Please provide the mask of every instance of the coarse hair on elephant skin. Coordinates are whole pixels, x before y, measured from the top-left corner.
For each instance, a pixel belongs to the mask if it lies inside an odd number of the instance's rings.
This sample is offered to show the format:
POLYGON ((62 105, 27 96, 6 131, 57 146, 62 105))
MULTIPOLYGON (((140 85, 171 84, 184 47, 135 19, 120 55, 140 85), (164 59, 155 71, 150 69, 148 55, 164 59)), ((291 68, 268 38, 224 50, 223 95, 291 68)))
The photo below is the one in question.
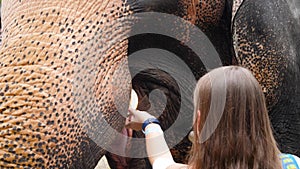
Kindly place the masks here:
MULTIPOLYGON (((138 74, 131 83, 128 56, 139 50, 150 48, 158 48, 170 51, 178 56, 188 65, 197 80, 207 71, 203 64, 189 47, 176 39, 162 35, 144 34, 126 38, 130 31, 132 23, 122 22, 123 17, 140 12, 162 12, 183 18, 203 31, 213 44, 221 59, 223 65, 239 64, 251 70, 262 86, 267 99, 270 116, 276 139, 282 151, 299 155, 300 148, 297 142, 300 138, 299 124, 300 96, 299 85, 300 42, 298 6, 291 0, 261 0, 257 1, 243 0, 206 0, 202 1, 190 0, 154 0, 150 1, 142 0, 91 0, 87 1, 71 0, 56 1, 38 0, 7 0, 2 2, 2 26, 3 40, 0 55, 0 168, 94 168, 100 158, 106 153, 112 168, 122 167, 151 168, 147 159, 135 159, 114 157, 101 147, 98 141, 104 140, 104 146, 114 142, 114 135, 107 131, 108 125, 121 133, 124 123, 122 112, 126 114, 131 88, 136 89, 140 100, 139 109, 149 109, 149 93, 157 88, 165 92, 168 102, 167 106, 160 118, 164 129, 168 128, 176 118, 181 97, 174 79, 165 72, 157 70, 147 70, 138 74), (116 107, 115 102, 124 103, 116 107)), ((191 143, 185 138, 171 150, 177 162, 187 162, 187 156, 191 143)), ((190 33, 176 36, 189 40, 190 33)), ((142 133, 134 133, 134 137, 143 137, 142 133)))
POLYGON ((125 37, 129 30, 127 27, 120 27, 121 22, 112 23, 133 12, 130 8, 134 9, 134 4, 130 4, 121 0, 92 0, 88 1, 74 0, 53 1, 41 0, 7 0, 2 2, 1 18, 3 38, 0 55, 0 168, 94 168, 99 160, 106 152, 98 143, 99 139, 105 139, 104 143, 109 145, 115 137, 106 132, 108 124, 120 132, 123 127, 125 118, 118 112, 127 110, 131 87, 131 80, 129 72, 126 68, 128 41, 125 37), (114 78, 111 77, 122 62, 124 66, 114 78), (117 108, 114 103, 117 100, 124 104, 117 108), (104 45, 107 41, 114 42, 112 46, 104 45), (120 90, 115 90, 117 84, 122 83, 120 90), (119 97, 113 97, 113 92, 117 92, 119 97), (106 125, 101 122, 106 121, 106 125))

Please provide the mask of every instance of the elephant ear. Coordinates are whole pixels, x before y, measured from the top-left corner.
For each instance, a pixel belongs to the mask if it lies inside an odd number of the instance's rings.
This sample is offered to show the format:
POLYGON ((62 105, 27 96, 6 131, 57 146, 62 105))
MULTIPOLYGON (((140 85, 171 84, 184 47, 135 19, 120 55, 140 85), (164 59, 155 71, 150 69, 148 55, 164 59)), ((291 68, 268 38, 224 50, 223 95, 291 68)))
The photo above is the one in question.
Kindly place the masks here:
POLYGON ((287 1, 277 0, 262 0, 250 1, 245 0, 239 7, 234 17, 233 24, 233 44, 238 64, 250 69, 262 87, 265 95, 270 118, 274 129, 274 133, 280 147, 283 152, 289 152, 300 155, 298 142, 300 139, 299 127, 300 115, 299 111, 300 91, 298 84, 300 84, 300 72, 299 68, 300 62, 300 28, 299 19, 295 18, 293 11, 287 1))

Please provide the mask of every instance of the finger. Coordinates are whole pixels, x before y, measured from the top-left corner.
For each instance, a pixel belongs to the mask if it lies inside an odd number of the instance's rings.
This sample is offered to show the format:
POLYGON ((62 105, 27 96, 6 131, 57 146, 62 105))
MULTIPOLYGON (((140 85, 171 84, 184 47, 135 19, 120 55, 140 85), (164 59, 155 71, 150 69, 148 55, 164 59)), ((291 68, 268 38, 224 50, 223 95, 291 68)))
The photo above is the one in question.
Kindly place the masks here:
POLYGON ((129 113, 134 114, 136 110, 130 107, 129 106, 129 110, 128 108, 129 113))
POLYGON ((129 124, 130 123, 130 119, 128 118, 126 118, 125 122, 125 126, 129 124))
POLYGON ((132 122, 134 119, 134 118, 133 114, 129 114, 128 112, 125 122, 125 124, 132 122))
POLYGON ((125 122, 125 126, 131 125, 129 124, 134 122, 132 120, 132 115, 130 115, 126 117, 125 122))
POLYGON ((126 118, 127 118, 133 114, 129 112, 127 112, 127 113, 126 118))
POLYGON ((127 129, 127 132, 129 137, 133 137, 133 130, 131 129, 127 129))

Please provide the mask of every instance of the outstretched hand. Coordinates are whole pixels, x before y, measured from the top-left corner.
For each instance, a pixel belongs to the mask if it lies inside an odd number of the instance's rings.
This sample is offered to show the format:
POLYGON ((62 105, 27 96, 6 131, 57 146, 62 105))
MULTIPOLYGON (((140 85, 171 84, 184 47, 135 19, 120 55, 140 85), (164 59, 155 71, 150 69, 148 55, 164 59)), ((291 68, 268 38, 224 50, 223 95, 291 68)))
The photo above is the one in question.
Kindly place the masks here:
POLYGON ((125 124, 125 127, 131 129, 138 131, 142 130, 142 125, 144 121, 150 118, 155 118, 154 116, 145 111, 141 111, 130 108, 129 109, 128 116, 127 116, 125 124))

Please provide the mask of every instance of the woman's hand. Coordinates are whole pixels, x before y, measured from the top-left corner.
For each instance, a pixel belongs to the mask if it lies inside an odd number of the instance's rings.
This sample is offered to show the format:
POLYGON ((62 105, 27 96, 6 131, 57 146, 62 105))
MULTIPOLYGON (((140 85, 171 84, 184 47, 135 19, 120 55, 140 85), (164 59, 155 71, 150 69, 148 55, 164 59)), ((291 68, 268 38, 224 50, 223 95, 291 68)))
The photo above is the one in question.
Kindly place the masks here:
POLYGON ((129 109, 128 115, 126 119, 125 127, 128 128, 138 131, 142 130, 142 125, 144 122, 146 120, 150 118, 155 118, 155 117, 145 111, 141 111, 130 108, 129 109))

